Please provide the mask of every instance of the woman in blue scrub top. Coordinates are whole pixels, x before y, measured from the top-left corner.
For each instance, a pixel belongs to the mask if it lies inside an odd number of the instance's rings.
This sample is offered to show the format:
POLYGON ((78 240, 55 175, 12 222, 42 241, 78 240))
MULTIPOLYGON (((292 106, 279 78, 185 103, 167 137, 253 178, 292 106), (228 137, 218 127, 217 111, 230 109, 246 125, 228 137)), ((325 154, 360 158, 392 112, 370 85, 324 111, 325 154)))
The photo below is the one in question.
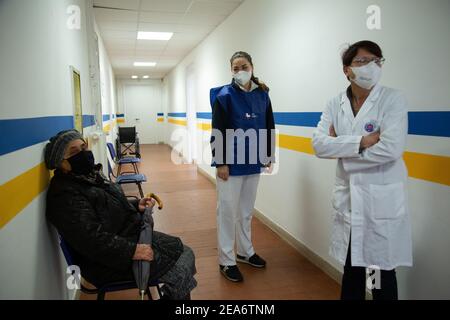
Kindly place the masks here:
POLYGON ((271 103, 268 93, 269 89, 254 76, 252 58, 247 52, 235 52, 230 61, 233 78, 232 83, 218 88, 211 89, 212 123, 212 130, 211 147, 213 155, 213 164, 217 169, 217 210, 219 265, 220 271, 229 281, 240 282, 243 278, 235 262, 245 263, 257 268, 265 268, 266 261, 256 254, 251 241, 251 222, 260 175, 265 168, 269 170, 274 160, 275 136, 274 131, 275 127, 271 103), (236 256, 234 251, 235 239, 237 249, 236 256))

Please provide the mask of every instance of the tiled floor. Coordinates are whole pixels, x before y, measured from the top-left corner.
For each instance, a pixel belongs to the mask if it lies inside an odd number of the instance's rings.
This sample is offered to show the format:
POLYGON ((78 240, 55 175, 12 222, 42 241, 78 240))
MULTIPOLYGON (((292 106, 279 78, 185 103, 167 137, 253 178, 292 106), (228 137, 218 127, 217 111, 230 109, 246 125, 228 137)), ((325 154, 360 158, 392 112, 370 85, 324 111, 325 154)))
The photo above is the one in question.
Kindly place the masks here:
MULTIPOLYGON (((267 269, 261 270, 245 265, 240 267, 245 279, 243 283, 233 283, 225 279, 218 271, 216 229, 216 196, 215 187, 208 179, 197 173, 195 165, 174 165, 171 160, 171 148, 163 145, 144 145, 142 149, 143 162, 140 168, 141 172, 147 175, 149 182, 144 185, 144 193, 153 192, 160 196, 165 206, 163 210, 155 214, 155 230, 178 236, 195 251, 196 258, 198 287, 192 292, 192 299, 338 299, 340 288, 338 284, 310 262, 268 228, 256 219, 253 219, 253 241, 257 252, 268 261, 267 269)), ((106 299, 138 299, 137 290, 130 290, 117 293, 108 294, 106 299)), ((133 194, 136 188, 131 185, 124 188, 127 194, 133 194)), ((82 294, 81 299, 94 298, 82 294)))

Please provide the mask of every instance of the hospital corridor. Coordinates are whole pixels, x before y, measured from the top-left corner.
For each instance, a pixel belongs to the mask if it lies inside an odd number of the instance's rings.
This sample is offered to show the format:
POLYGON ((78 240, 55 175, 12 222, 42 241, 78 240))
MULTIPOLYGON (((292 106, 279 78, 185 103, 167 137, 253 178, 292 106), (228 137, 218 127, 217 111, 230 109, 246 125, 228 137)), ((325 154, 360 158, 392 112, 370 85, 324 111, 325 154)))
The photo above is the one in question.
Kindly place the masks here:
MULTIPOLYGON (((339 285, 325 273, 311 263, 269 228, 255 218, 253 222, 254 241, 259 243, 260 252, 273 262, 270 269, 254 275, 240 285, 241 289, 236 292, 235 284, 224 279, 217 271, 216 208, 216 194, 214 185, 209 179, 198 173, 196 167, 188 164, 180 166, 174 165, 170 160, 171 151, 169 147, 161 145, 144 146, 143 153, 147 160, 146 164, 142 166, 141 171, 151 176, 152 190, 158 190, 158 194, 167 204, 163 210, 155 215, 155 229, 179 236, 188 245, 196 252, 198 286, 192 293, 192 298, 203 300, 213 299, 217 300, 246 299, 254 300, 287 299, 337 299, 339 295, 339 285)), ((135 289, 123 292, 112 293, 109 299, 136 299, 135 289)), ((123 188, 131 194, 135 192, 133 187, 123 188)), ((251 267, 247 266, 241 271, 251 273, 251 267)), ((93 296, 83 295, 82 299, 93 299, 93 296)))
POLYGON ((92 300, 109 300, 111 309, 118 300, 148 300, 154 313, 171 318, 215 318, 222 314, 283 319, 308 305, 286 302, 324 302, 310 306, 322 312, 346 307, 328 303, 334 300, 450 300, 450 57, 450 0, 0 0, 0 300, 76 301, 93 305, 92 300))

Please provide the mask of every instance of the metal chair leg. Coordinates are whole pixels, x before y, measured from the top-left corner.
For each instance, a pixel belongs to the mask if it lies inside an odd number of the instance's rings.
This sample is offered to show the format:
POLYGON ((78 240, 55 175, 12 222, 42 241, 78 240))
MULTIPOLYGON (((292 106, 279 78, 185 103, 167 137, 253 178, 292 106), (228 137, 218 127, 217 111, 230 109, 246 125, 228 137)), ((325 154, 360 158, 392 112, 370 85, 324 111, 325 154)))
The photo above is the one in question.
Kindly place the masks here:
POLYGON ((159 285, 156 286, 158 293, 160 300, 163 295, 161 289, 159 285))
POLYGON ((102 301, 105 300, 105 292, 103 291, 99 291, 98 296, 97 294, 97 299, 98 301, 102 301))
POLYGON ((154 300, 151 294, 150 289, 149 287, 147 290, 147 293, 148 299, 152 301, 153 300, 154 300))
POLYGON ((144 193, 142 188, 141 183, 138 183, 138 187, 141 198, 144 198, 144 193))

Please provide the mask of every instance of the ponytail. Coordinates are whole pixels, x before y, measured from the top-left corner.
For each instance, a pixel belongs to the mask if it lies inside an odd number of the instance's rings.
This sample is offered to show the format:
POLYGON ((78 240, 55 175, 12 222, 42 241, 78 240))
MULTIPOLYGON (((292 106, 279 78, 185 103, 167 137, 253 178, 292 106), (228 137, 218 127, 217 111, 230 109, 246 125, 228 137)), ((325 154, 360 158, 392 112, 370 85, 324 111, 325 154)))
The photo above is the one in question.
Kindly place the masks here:
POLYGON ((251 80, 258 85, 261 90, 268 92, 270 90, 268 86, 263 82, 259 80, 259 78, 254 76, 253 74, 251 80))

